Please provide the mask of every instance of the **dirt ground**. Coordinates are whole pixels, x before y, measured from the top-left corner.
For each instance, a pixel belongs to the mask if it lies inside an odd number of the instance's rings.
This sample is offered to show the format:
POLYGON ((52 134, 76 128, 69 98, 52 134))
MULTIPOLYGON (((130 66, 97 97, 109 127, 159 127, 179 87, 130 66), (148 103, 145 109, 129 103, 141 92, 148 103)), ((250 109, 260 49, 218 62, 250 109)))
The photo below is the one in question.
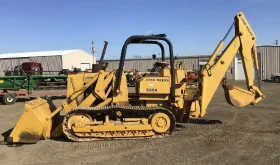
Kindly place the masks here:
MULTIPOLYGON (((207 114, 205 118, 201 120, 183 124, 185 127, 177 130, 169 137, 164 139, 134 140, 123 140, 77 143, 66 141, 48 140, 40 141, 36 144, 11 147, 4 145, 0 145, 0 164, 10 165, 17 164, 31 165, 36 164, 67 164, 71 165, 88 164, 98 164, 102 165, 109 164, 120 164, 124 165, 139 164, 212 164, 218 165, 223 164, 232 164, 247 165, 280 164, 280 110, 279 106, 280 102, 280 83, 272 83, 262 82, 261 89, 266 96, 258 105, 238 109, 227 104, 221 89, 219 88, 208 108, 207 114)), ((11 106, 0 105, 0 133, 7 131, 15 125, 24 108, 24 102, 19 102, 11 106)), ((55 104, 59 105, 61 100, 54 100, 55 104)), ((245 82, 234 82, 240 84, 245 82)))

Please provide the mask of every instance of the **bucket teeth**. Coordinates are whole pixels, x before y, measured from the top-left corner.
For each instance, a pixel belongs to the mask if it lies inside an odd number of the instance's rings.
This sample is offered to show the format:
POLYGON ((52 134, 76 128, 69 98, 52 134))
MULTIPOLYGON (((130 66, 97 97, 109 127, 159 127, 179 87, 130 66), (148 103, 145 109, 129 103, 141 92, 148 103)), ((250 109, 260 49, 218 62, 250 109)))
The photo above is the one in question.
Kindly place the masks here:
POLYGON ((18 142, 16 143, 32 144, 37 143, 41 138, 41 137, 35 134, 27 133, 22 133, 18 135, 19 140, 17 140, 10 136, 11 137, 8 137, 6 141, 8 142, 6 143, 13 143, 18 142))

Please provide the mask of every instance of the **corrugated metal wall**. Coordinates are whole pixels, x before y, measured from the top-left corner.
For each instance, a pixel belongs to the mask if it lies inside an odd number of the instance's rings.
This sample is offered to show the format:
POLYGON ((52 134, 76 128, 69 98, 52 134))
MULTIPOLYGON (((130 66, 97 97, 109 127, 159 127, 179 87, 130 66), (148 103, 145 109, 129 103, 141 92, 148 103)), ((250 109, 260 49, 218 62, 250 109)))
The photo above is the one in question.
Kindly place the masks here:
POLYGON ((13 70, 15 66, 19 65, 24 62, 28 62, 30 60, 27 58, 19 58, 15 59, 0 59, 0 76, 4 76, 5 75, 4 71, 7 70, 13 70))
MULTIPOLYGON (((62 68, 62 56, 60 55, 56 56, 50 56, 30 58, 33 60, 33 59, 37 62, 41 63, 44 71, 60 71, 62 68)), ((48 72, 50 73, 44 72, 44 74, 58 74, 58 72, 48 72)))
MULTIPOLYGON (((130 59, 125 61, 125 69, 135 69, 141 71, 147 71, 147 70, 152 68, 154 63, 156 62, 156 60, 148 59, 136 59, 132 60, 130 59)), ((198 69, 199 58, 185 58, 183 59, 178 59, 178 61, 183 61, 188 69, 193 69, 194 66, 194 69, 198 69)), ((107 60, 105 61, 109 63, 108 69, 106 70, 110 71, 114 69, 118 69, 119 65, 119 60, 107 60)), ((169 59, 167 59, 166 60, 169 64, 169 59)))
MULTIPOLYGON (((15 66, 19 65, 24 62, 29 62, 31 59, 32 61, 34 60, 37 62, 41 63, 44 71, 57 71, 61 70, 62 64, 62 60, 61 56, 46 56, 42 57, 32 57, 20 58, 4 59, 0 59, 0 76, 6 75, 4 73, 5 70, 13 70, 15 66)), ((45 72, 45 74, 56 74, 59 72, 45 72)))
MULTIPOLYGON (((125 64, 125 69, 135 69, 141 71, 147 71, 147 70, 152 68, 154 63, 156 62, 156 60, 148 59, 126 59, 125 64)), ((199 67, 199 62, 207 62, 210 56, 206 56, 184 57, 180 56, 182 57, 178 57, 177 61, 182 61, 186 65, 187 69, 192 69, 199 70, 200 66, 199 67)), ((108 69, 106 70, 110 71, 114 69, 118 69, 119 65, 119 60, 104 60, 109 63, 108 69)), ((227 79, 234 79, 234 60, 230 65, 230 66, 226 74, 227 79)), ((166 60, 169 64, 169 58, 168 58, 166 60)))
POLYGON ((261 63, 260 67, 261 71, 261 79, 264 80, 269 80, 271 76, 272 73, 280 73, 280 46, 260 46, 256 48, 258 52, 261 56, 261 63))

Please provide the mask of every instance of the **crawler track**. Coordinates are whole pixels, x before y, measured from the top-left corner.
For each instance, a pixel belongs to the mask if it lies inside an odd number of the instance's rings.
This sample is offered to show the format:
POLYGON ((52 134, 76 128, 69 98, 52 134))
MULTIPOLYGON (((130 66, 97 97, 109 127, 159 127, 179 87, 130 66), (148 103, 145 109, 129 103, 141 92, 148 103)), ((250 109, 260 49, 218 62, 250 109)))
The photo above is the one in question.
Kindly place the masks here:
MULTIPOLYGON (((156 138, 165 137, 171 134, 174 130, 176 121, 174 116, 170 110, 160 107, 156 106, 152 107, 138 106, 106 106, 98 108, 94 107, 78 107, 70 111, 70 112, 65 115, 63 122, 63 131, 67 138, 71 140, 71 141, 82 142, 86 142, 99 140, 114 139, 131 139, 152 138, 156 138), (103 114, 103 116, 112 114, 118 112, 118 111, 127 116, 128 115, 133 118, 135 117, 148 118, 158 112, 166 114, 170 119, 170 126, 169 130, 163 133, 157 133, 153 130, 154 134, 151 136, 147 136, 143 137, 139 136, 131 137, 121 136, 109 138, 105 137, 92 136, 86 135, 82 137, 75 134, 72 129, 68 127, 68 121, 71 116, 78 114, 82 114, 86 116, 89 116, 93 118, 98 114, 103 114)), ((124 131, 129 132, 126 130, 122 130, 120 131, 110 131, 102 132, 102 134, 116 134, 121 135, 124 131)), ((132 134, 145 134, 145 130, 136 130, 138 129, 131 131, 132 134)))

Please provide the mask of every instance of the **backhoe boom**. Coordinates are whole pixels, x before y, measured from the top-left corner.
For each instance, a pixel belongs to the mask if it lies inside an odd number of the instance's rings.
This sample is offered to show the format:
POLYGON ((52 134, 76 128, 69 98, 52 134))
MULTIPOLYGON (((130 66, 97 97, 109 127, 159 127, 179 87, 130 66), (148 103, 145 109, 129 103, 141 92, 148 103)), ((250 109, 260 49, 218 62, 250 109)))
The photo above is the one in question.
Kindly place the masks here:
POLYGON ((243 14, 244 13, 239 12, 235 17, 235 35, 231 41, 227 46, 223 52, 216 61, 212 64, 218 53, 221 49, 224 43, 224 40, 226 37, 221 41, 215 50, 205 67, 201 72, 201 82, 200 86, 201 94, 200 106, 201 110, 200 116, 203 117, 210 102, 221 81, 225 91, 225 95, 227 100, 230 104, 234 106, 241 107, 245 106, 249 104, 254 104, 260 101, 264 96, 258 88, 254 86, 253 77, 253 62, 254 64, 254 68, 258 71, 258 62, 256 50, 256 37, 254 33, 243 14), (241 57, 246 78, 247 90, 236 87, 229 85, 227 85, 225 81, 222 81, 224 76, 227 71, 230 64, 233 60, 238 50, 241 57))

